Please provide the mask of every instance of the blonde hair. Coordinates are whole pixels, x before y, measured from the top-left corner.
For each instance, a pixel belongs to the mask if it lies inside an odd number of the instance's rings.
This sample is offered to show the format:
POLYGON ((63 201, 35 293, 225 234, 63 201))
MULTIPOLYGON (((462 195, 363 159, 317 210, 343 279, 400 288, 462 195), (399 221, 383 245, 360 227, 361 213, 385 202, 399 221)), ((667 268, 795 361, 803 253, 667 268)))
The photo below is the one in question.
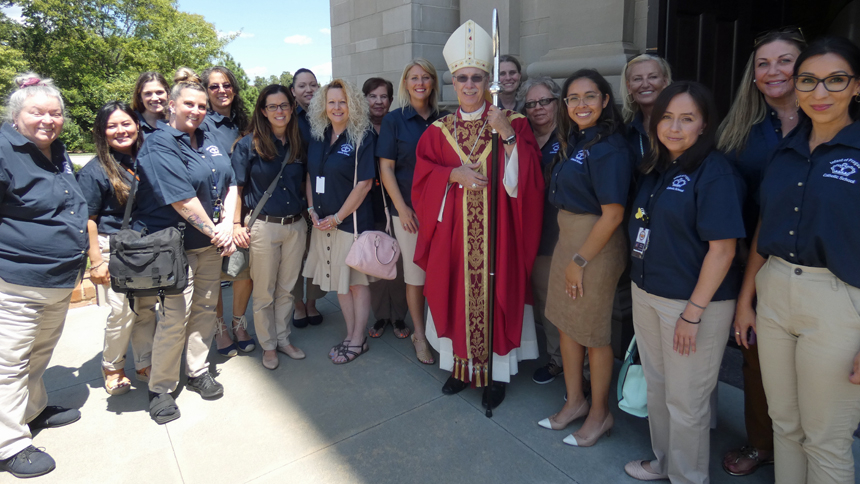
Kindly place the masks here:
POLYGON ((181 67, 177 69, 174 75, 174 84, 189 82, 201 83, 200 77, 191 69, 187 67, 181 67))
POLYGON ((755 60, 757 52, 761 46, 777 41, 784 41, 790 43, 802 51, 806 45, 802 38, 793 35, 775 31, 760 40, 751 53, 743 73, 738 91, 728 114, 720 125, 718 130, 717 149, 726 153, 744 151, 752 126, 764 120, 767 112, 767 105, 763 95, 755 84, 755 60))
POLYGON ((650 54, 641 54, 631 59, 624 67, 621 74, 622 80, 620 88, 620 94, 623 102, 622 109, 622 115, 625 123, 629 123, 640 110, 639 106, 633 99, 627 88, 628 81, 628 69, 632 66, 643 62, 652 61, 656 62, 660 68, 666 81, 666 86, 672 83, 671 67, 667 61, 661 57, 650 54))
MULTIPOLYGON (((200 77, 191 69, 187 67, 180 67, 176 72, 174 76, 174 85, 170 91, 169 98, 170 100, 175 101, 178 99, 182 91, 186 89, 192 89, 207 94, 206 90, 201 83, 200 77)), ((207 96, 207 106, 208 104, 208 94, 207 96)))
POLYGON ((398 87, 398 92, 397 96, 398 104, 403 108, 411 105, 411 98, 407 86, 407 78, 412 67, 418 66, 430 75, 433 85, 431 94, 428 99, 428 103, 435 116, 438 112, 439 85, 437 71, 430 61, 423 58, 415 58, 405 66, 398 87))
POLYGON ((56 98, 65 117, 65 109, 63 100, 60 92, 53 83, 52 79, 48 78, 44 79, 34 72, 27 72, 13 78, 17 88, 10 96, 7 105, 5 116, 8 121, 13 123, 23 109, 26 99, 38 94, 56 98))
POLYGON ((312 137, 317 140, 323 140, 326 128, 332 124, 326 113, 327 93, 332 89, 341 89, 346 97, 348 106, 347 137, 348 142, 357 146, 371 126, 369 115, 369 109, 367 101, 353 85, 344 79, 334 79, 316 92, 310 102, 308 110, 308 120, 310 124, 312 137))

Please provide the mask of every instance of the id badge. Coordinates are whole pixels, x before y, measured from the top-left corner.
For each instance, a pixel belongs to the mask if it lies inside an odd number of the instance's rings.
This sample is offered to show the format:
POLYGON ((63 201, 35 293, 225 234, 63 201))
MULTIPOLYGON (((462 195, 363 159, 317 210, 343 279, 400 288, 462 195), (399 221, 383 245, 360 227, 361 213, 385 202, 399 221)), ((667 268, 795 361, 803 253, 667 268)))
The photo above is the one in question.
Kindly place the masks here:
POLYGON ((325 192, 325 177, 319 176, 317 176, 316 179, 316 190, 315 188, 316 193, 320 194, 324 194, 325 192))
POLYGON ((215 224, 217 224, 220 222, 222 213, 222 202, 220 198, 216 200, 213 211, 213 215, 212 219, 215 224))
POLYGON ((645 251, 647 250, 650 236, 650 229, 640 228, 637 234, 636 239, 633 245, 632 256, 638 258, 643 259, 645 251))

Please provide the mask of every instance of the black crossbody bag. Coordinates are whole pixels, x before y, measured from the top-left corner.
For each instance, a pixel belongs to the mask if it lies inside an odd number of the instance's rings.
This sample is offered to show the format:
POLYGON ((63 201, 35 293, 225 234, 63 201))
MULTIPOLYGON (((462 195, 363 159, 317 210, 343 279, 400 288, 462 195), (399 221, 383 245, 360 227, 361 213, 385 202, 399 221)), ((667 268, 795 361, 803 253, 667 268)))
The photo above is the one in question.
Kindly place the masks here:
POLYGON ((131 212, 138 183, 137 174, 138 163, 135 159, 133 177, 122 225, 120 231, 110 237, 110 255, 109 268, 111 287, 115 292, 126 294, 133 310, 133 297, 159 296, 163 302, 164 296, 182 293, 188 284, 188 263, 184 247, 184 236, 185 222, 180 222, 178 228, 169 227, 151 234, 145 228, 139 232, 129 228, 131 212))

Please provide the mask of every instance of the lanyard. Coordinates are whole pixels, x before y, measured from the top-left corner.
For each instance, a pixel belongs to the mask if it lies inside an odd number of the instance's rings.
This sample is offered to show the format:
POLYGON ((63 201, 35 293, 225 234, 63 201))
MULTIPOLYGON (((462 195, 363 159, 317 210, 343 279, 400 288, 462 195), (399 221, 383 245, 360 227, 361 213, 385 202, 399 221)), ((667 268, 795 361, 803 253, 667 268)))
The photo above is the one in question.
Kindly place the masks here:
POLYGON ((642 220, 643 224, 646 229, 649 227, 653 211, 660 196, 668 190, 668 185, 665 181, 673 170, 671 168, 664 172, 651 192, 647 201, 644 214, 640 215, 642 208, 639 208, 635 218, 642 220))

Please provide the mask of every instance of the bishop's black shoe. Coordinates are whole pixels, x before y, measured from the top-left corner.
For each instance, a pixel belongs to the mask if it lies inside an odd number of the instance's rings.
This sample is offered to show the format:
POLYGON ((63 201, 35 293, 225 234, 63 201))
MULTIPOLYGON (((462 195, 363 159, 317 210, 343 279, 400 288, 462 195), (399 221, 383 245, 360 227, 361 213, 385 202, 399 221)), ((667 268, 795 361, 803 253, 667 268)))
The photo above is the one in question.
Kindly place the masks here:
POLYGON ((456 394, 463 390, 469 386, 469 384, 458 379, 456 379, 452 374, 448 379, 443 386, 442 389, 443 394, 450 395, 456 394))
MULTIPOLYGON (((499 406, 505 398, 506 388, 506 383, 493 381, 488 393, 489 393, 489 399, 492 404, 490 408, 495 408, 499 406)), ((488 405, 487 398, 487 393, 483 393, 482 398, 482 406, 486 409, 488 405)))

